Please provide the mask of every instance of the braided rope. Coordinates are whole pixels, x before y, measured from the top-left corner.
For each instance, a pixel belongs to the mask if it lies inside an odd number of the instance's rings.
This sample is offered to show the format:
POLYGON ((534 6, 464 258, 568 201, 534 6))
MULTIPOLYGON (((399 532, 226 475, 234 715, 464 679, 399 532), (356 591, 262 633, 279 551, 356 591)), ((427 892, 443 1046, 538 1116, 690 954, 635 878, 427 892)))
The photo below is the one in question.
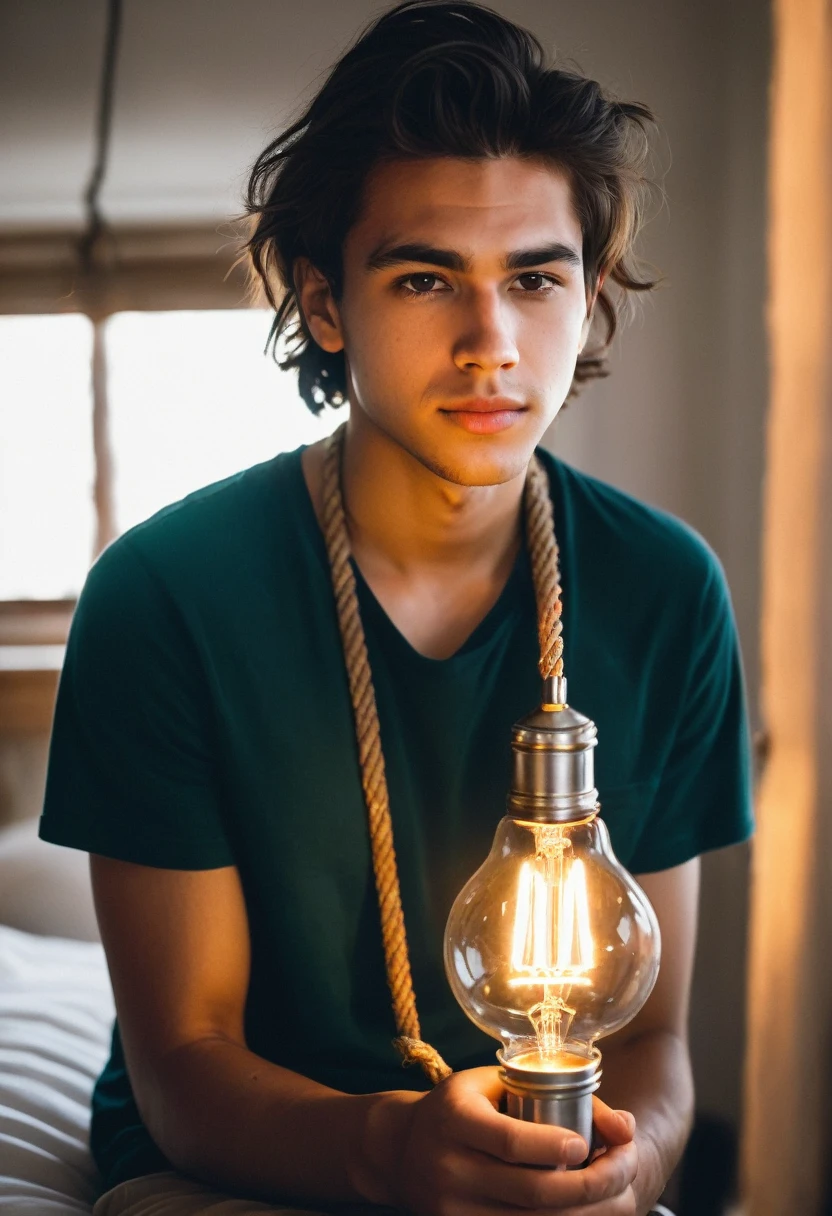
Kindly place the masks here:
POLYGON ((546 471, 539 459, 533 455, 527 475, 524 491, 524 503, 526 519, 526 541, 529 552, 536 598, 540 652, 539 669, 543 679, 563 674, 562 604, 559 571, 559 553, 555 532, 553 511, 546 471))
MULTIPOLYGON (((418 1063, 432 1084, 437 1084, 453 1072, 434 1047, 422 1040, 409 959, 393 837, 393 832, 376 700, 350 556, 350 545, 341 491, 341 458, 345 423, 326 440, 323 474, 323 530, 329 561, 355 723, 362 785, 368 814, 373 869, 380 912, 384 956, 398 1037, 393 1041, 405 1065, 418 1063)), ((558 555, 546 471, 536 457, 532 457, 524 493, 526 529, 538 609, 542 676, 562 674, 561 600, 557 563, 558 555)))

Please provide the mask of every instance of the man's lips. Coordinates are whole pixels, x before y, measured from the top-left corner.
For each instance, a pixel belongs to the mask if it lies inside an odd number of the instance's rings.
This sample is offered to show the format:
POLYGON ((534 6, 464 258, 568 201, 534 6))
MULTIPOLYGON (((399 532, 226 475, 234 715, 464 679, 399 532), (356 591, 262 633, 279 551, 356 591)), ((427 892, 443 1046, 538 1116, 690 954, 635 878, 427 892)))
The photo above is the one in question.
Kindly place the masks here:
POLYGON ((466 399, 441 407, 443 412, 487 413, 524 411, 527 407, 522 402, 506 397, 487 397, 466 399))
POLYGON ((451 406, 442 407, 440 411, 452 422, 470 433, 481 434, 493 434, 507 429, 518 421, 529 407, 513 399, 493 397, 463 400, 451 406))

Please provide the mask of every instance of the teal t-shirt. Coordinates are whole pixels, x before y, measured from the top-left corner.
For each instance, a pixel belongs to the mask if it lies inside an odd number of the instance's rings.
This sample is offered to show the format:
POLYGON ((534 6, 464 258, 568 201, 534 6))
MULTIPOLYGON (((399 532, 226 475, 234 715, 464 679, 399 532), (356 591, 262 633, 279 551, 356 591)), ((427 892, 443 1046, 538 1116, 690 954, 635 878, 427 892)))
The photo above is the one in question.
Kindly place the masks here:
MULTIPOLYGON (((419 1069, 403 1069, 392 1043, 395 1031, 385 972, 351 708, 324 544, 295 451, 256 466, 165 509, 112 544, 92 567, 74 617, 57 700, 41 836, 49 841, 150 866, 180 869, 239 867, 250 921, 252 960, 245 1023, 248 1048, 265 1058, 349 1093, 427 1086, 419 1069)), ((690 527, 540 452, 550 476, 561 562, 565 659, 570 702, 597 723, 596 782, 616 853, 635 874, 660 870, 746 837, 751 829, 749 753, 742 673, 729 595, 717 557, 690 527)), ((441 960, 444 925, 455 894, 486 856, 506 802, 511 724, 540 703, 534 597, 528 558, 523 550, 498 601, 462 647, 448 660, 424 658, 401 636, 357 571, 358 592, 378 704, 406 926, 422 1033, 455 1069, 493 1062, 497 1044, 470 1024, 449 991, 441 960)), ((169 1166, 139 1119, 115 1024, 111 1055, 93 1096, 91 1146, 106 1185, 169 1166)))

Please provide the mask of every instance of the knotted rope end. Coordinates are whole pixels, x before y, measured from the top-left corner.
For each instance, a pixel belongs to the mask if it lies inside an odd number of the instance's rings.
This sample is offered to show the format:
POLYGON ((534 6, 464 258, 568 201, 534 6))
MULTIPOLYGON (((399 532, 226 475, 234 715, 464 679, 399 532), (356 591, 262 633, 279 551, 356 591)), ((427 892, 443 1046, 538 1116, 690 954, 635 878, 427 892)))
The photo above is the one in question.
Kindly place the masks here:
POLYGON ((419 1064, 430 1082, 435 1085, 450 1076, 453 1070, 443 1059, 436 1049, 422 1040, 406 1036, 402 1036, 392 1041, 402 1057, 402 1067, 419 1064))

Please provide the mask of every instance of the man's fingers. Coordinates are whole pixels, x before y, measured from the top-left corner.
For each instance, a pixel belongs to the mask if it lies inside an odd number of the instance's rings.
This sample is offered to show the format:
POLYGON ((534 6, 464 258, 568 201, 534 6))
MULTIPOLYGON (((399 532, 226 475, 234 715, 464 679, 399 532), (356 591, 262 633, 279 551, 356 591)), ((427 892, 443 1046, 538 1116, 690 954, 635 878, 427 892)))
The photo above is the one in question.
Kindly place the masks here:
POLYGON ((498 1080, 495 1092, 491 1079, 477 1074, 493 1072, 496 1080, 496 1070, 474 1069, 458 1074, 453 1103, 449 1105, 446 1132, 459 1144, 511 1164, 555 1167, 562 1164, 579 1164, 588 1156, 588 1147, 582 1138, 563 1128, 525 1122, 498 1112, 493 1105, 503 1091, 498 1080))
MULTIPOLYGON (((638 1216, 635 1197, 629 1186, 626 1191, 611 1199, 604 1200, 599 1203, 586 1206, 571 1207, 557 1211, 557 1216, 638 1216)), ((518 1212, 517 1216, 553 1216, 552 1208, 538 1210, 534 1212, 518 1212)), ((497 1216, 497 1212, 492 1212, 490 1216, 497 1216)), ((502 1216, 507 1216, 504 1210, 502 1216)))
POLYGON ((558 1127, 523 1122, 501 1113, 495 1108, 504 1093, 496 1068, 479 1068, 460 1072, 449 1080, 455 1090, 446 1132, 459 1144, 490 1155, 509 1163, 555 1167, 564 1164, 580 1164, 588 1155, 587 1143, 574 1133, 558 1127))
POLYGON ((558 1210, 578 1206, 582 1212, 587 1208, 620 1195, 628 1189, 635 1176, 637 1168, 637 1151, 633 1144, 610 1149, 585 1169, 573 1171, 534 1170, 521 1166, 511 1166, 479 1154, 469 1154, 456 1166, 456 1181, 462 1184, 462 1189, 483 1201, 531 1211, 542 1210, 558 1210))
POLYGON ((599 1102, 597 1109, 598 1133, 606 1147, 585 1169, 569 1171, 558 1167, 585 1162, 589 1147, 579 1135, 561 1127, 522 1122, 499 1112, 498 1106, 503 1092, 496 1068, 482 1068, 453 1074, 415 1107, 425 1115, 419 1126, 428 1148, 439 1149, 427 1174, 417 1166, 412 1182, 417 1202, 411 1206, 418 1210, 433 1210, 440 1199, 442 1216, 552 1216, 636 1216, 632 1184, 638 1169, 638 1151, 632 1139, 634 1121, 599 1102))
POLYGON ((635 1118, 630 1112, 612 1109, 596 1096, 593 1100, 593 1121, 596 1132, 604 1144, 609 1146, 629 1143, 635 1134, 635 1118))
POLYGON ((636 1202, 632 1189, 628 1187, 626 1191, 615 1198, 587 1206, 552 1209, 551 1207, 536 1209, 509 1208, 501 1204, 492 1204, 464 1198, 451 1198, 444 1203, 442 1209, 446 1216, 556 1216, 598 1216, 637 1216, 636 1202))

